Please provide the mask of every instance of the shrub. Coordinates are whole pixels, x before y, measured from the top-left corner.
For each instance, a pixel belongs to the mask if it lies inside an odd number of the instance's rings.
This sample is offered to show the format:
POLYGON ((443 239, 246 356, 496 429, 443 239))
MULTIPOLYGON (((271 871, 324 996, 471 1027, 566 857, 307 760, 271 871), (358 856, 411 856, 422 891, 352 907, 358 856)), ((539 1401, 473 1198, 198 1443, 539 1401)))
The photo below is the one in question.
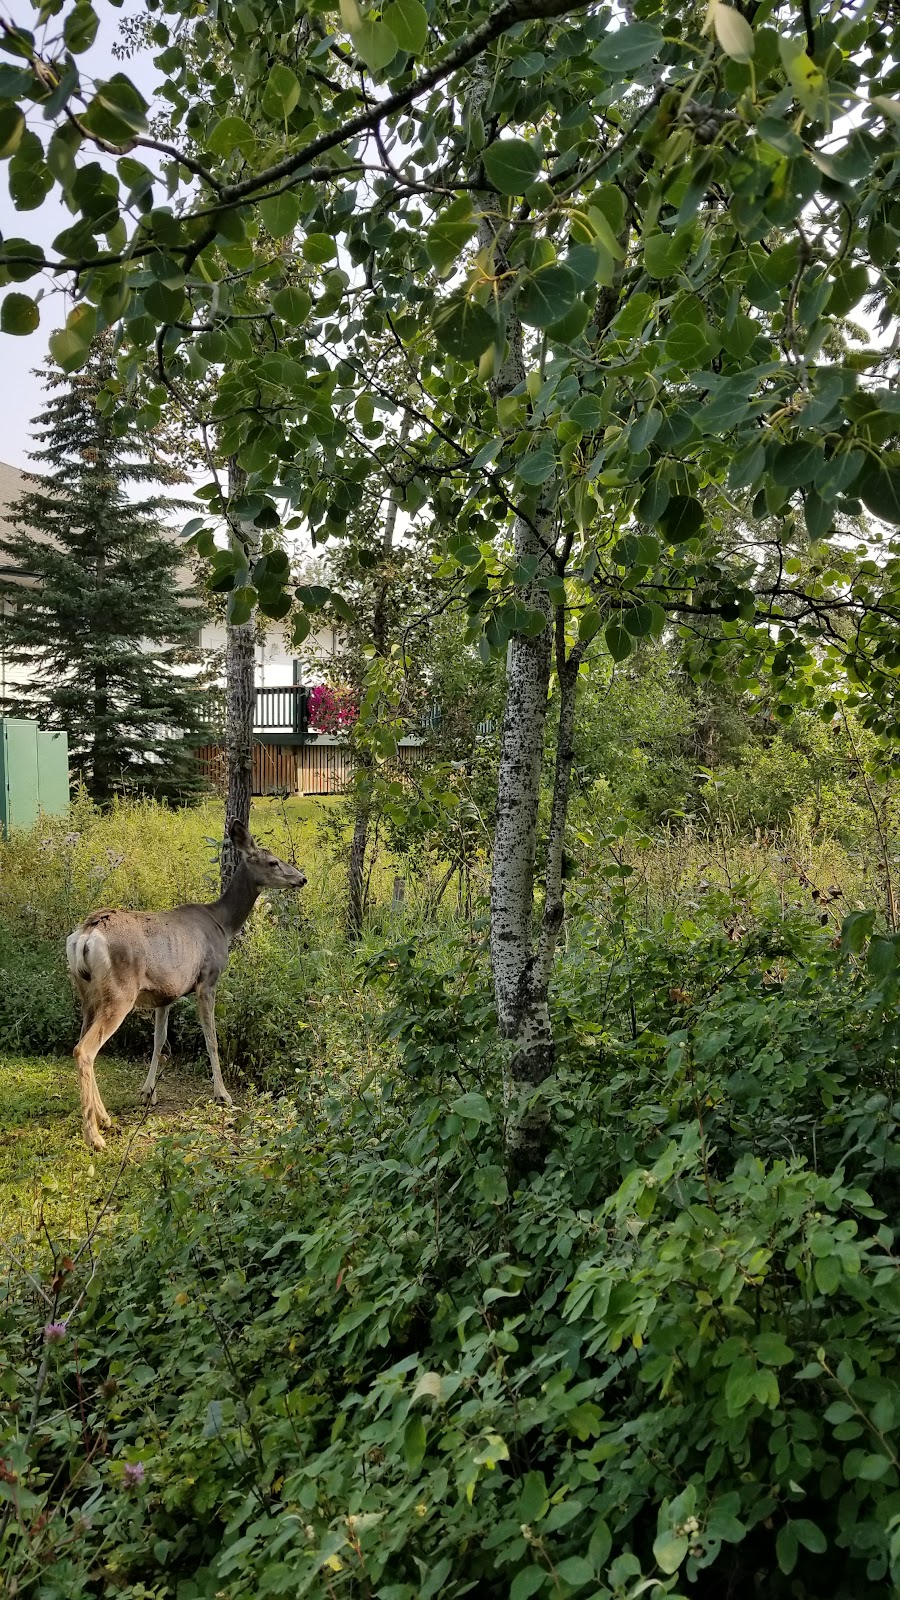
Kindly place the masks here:
POLYGON ((15 938, 8 929, 0 925, 0 1050, 9 1054, 54 1053, 71 1050, 77 1033, 75 1004, 66 973, 63 954, 58 947, 46 941, 15 938))
POLYGON ((578 929, 557 1012, 567 1043, 545 1092, 558 1134, 546 1171, 510 1194, 503 1166, 499 1059, 483 965, 470 944, 394 948, 376 965, 402 1070, 344 1074, 258 1129, 240 1123, 226 1145, 201 1136, 162 1148, 154 1202, 96 1270, 58 1265, 48 1304, 22 1279, 0 1317, 7 1400, 4 1481, 10 1505, 0 1557, 23 1593, 65 1598, 100 1588, 132 1596, 344 1595, 414 1600, 421 1596, 672 1596, 847 1600, 900 1588, 900 1294, 892 1225, 898 1171, 895 1003, 885 950, 874 951, 876 989, 813 923, 763 919, 735 941, 721 928, 721 906, 704 921, 625 941, 587 921, 578 929))

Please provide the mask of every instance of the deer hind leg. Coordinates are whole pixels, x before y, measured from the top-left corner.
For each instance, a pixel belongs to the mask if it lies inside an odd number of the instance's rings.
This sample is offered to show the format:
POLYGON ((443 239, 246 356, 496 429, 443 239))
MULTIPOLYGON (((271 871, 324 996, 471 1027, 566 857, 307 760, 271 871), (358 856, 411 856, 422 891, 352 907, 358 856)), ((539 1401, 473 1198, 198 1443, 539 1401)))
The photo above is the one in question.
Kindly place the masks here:
POLYGON ((215 1020, 215 990, 198 988, 196 992, 197 1007, 212 1069, 213 1089, 214 1100, 225 1105, 234 1103, 223 1082, 219 1061, 215 1020))
POLYGON ((147 1077, 141 1089, 141 1096, 148 1105, 157 1104, 156 1083, 160 1059, 166 1043, 170 1006, 160 1006, 155 1009, 153 1053, 147 1077))
POLYGON ((99 1125, 109 1127, 111 1120, 99 1093, 93 1064, 99 1051, 118 1028, 132 1009, 131 1001, 124 998, 103 997, 94 1011, 84 1016, 81 1037, 73 1052, 79 1069, 80 1094, 84 1137, 90 1147, 99 1150, 105 1148, 105 1141, 99 1131, 99 1125))

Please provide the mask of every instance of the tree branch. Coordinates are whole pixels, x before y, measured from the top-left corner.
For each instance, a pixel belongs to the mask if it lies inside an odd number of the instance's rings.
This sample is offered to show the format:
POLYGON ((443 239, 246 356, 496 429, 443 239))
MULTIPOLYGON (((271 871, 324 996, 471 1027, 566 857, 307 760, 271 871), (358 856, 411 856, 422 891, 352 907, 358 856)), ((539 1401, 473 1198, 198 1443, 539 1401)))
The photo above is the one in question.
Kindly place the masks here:
POLYGON ((482 24, 450 50, 443 60, 417 78, 410 84, 371 109, 352 118, 340 128, 319 136, 301 150, 262 172, 222 189, 222 198, 233 202, 251 197, 260 188, 297 173, 313 160, 359 134, 371 131, 394 113, 403 109, 483 53, 502 33, 523 22, 556 17, 585 9, 588 0, 505 0, 494 13, 482 24))

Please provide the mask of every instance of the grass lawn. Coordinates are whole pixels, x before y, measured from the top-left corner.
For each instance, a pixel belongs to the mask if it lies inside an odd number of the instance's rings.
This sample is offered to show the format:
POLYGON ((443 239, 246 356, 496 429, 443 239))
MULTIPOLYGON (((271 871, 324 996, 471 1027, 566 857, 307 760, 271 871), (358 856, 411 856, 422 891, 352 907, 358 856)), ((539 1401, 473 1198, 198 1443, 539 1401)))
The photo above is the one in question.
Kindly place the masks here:
POLYGON ((102 1056, 98 1064, 98 1080, 104 1101, 114 1121, 104 1152, 91 1152, 82 1140, 76 1065, 70 1057, 0 1057, 0 1263, 8 1248, 29 1250, 49 1236, 58 1250, 83 1237, 102 1209, 107 1217, 126 1211, 138 1198, 143 1184, 142 1160, 160 1135, 178 1129, 227 1127, 236 1113, 213 1105, 209 1073, 197 1066, 165 1064, 159 1083, 159 1105, 147 1113, 138 1095, 147 1064, 102 1056))

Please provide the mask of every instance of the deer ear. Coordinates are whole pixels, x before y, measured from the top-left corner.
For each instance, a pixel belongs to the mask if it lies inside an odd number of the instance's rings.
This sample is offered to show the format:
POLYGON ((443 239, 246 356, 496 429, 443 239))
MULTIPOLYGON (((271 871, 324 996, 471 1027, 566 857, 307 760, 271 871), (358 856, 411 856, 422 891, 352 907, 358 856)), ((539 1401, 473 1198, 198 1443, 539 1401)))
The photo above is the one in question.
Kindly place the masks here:
POLYGON ((245 853, 253 849, 253 840, 246 826, 238 820, 234 820, 231 824, 228 831, 231 842, 239 852, 245 853))

